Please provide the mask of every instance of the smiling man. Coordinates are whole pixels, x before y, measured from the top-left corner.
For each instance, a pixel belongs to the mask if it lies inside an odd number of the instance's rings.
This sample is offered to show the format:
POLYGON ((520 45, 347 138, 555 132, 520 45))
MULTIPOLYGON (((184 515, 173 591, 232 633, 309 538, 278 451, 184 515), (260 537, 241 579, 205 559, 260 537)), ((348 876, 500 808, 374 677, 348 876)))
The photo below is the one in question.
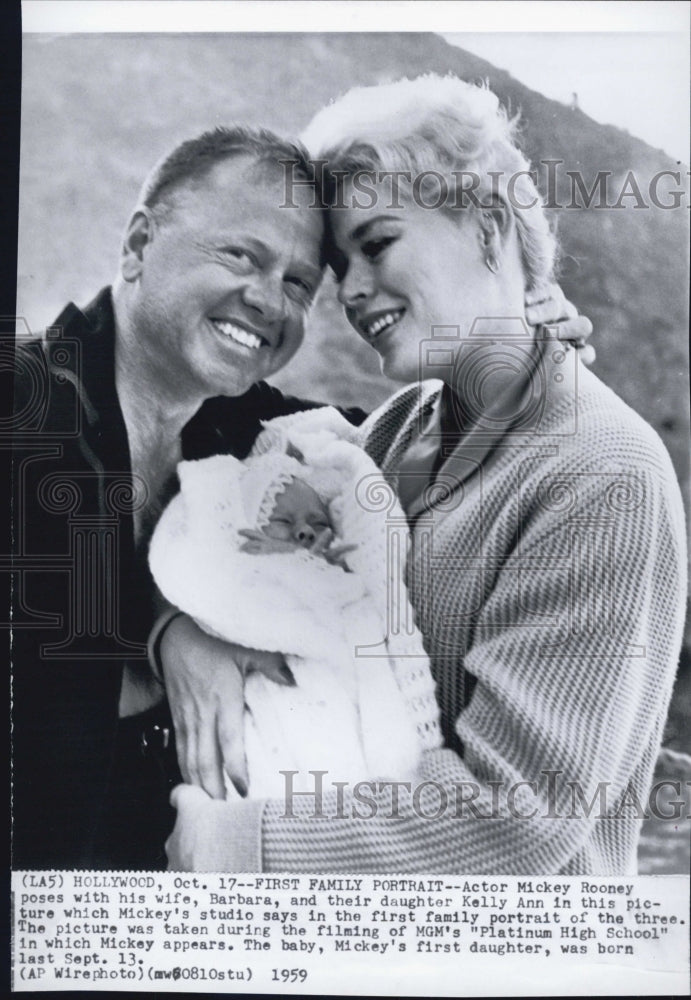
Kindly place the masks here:
POLYGON ((205 399, 216 396, 238 396, 288 363, 303 341, 305 317, 321 278, 322 213, 308 207, 314 198, 303 191, 303 203, 294 211, 282 209, 282 170, 276 159, 294 148, 262 132, 263 140, 243 131, 245 147, 238 144, 235 131, 220 130, 182 145, 153 173, 129 222, 124 242, 120 274, 112 292, 116 327, 116 385, 127 428, 133 469, 150 483, 154 508, 162 486, 180 458, 180 432, 205 399))
MULTIPOLYGON (((315 193, 303 190, 298 210, 285 210, 281 159, 297 160, 305 177, 311 176, 301 149, 265 131, 234 128, 211 131, 178 147, 150 173, 125 232, 118 277, 82 311, 70 303, 45 339, 17 347, 16 412, 19 418, 41 411, 29 438, 17 435, 14 470, 17 555, 32 554, 34 568, 15 579, 14 619, 27 618, 30 627, 16 628, 14 644, 13 865, 22 868, 114 867, 153 868, 166 866, 162 847, 172 815, 167 803, 168 787, 158 754, 173 727, 161 706, 164 690, 147 668, 146 645, 157 608, 145 560, 150 531, 175 487, 177 461, 224 450, 245 456, 262 420, 311 404, 281 396, 262 381, 285 365, 302 343, 305 319, 322 274, 322 214, 311 206, 315 193)), ((226 670, 218 698, 242 702, 238 672, 226 670)), ((281 657, 262 665, 280 680, 281 657)), ((195 712, 195 691, 186 700, 185 711, 195 712)))

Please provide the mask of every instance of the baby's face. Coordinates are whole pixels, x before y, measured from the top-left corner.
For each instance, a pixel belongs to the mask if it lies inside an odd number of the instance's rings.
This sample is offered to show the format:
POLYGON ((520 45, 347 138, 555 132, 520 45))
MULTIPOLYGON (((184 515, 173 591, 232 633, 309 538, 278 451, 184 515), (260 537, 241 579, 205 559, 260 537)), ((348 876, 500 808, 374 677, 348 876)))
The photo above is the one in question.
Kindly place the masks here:
POLYGON ((308 548, 323 531, 331 527, 327 508, 314 490, 302 480, 294 479, 278 497, 268 523, 262 530, 270 538, 287 541, 293 541, 298 545, 308 548))

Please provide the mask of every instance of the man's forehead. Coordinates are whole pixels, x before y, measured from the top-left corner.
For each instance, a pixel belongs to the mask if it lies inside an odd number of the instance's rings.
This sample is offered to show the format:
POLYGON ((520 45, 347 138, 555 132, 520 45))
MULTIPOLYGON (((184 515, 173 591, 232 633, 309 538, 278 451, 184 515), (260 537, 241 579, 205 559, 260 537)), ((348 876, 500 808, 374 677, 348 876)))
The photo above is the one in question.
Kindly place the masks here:
POLYGON ((274 160, 246 155, 227 158, 218 162, 205 173, 196 187, 198 193, 214 195, 224 192, 232 195, 237 205, 248 201, 267 209, 293 212, 308 209, 315 219, 320 219, 321 213, 313 186, 308 182, 297 187, 293 201, 298 203, 299 209, 293 208, 287 203, 286 184, 286 167, 274 160))
POLYGON ((310 250, 321 243, 324 231, 324 216, 310 189, 305 188, 292 194, 292 204, 286 204, 285 173, 281 164, 244 155, 220 161, 186 191, 180 191, 179 204, 192 224, 201 219, 213 229, 234 229, 262 231, 266 237, 275 232, 275 239, 288 238, 310 250))

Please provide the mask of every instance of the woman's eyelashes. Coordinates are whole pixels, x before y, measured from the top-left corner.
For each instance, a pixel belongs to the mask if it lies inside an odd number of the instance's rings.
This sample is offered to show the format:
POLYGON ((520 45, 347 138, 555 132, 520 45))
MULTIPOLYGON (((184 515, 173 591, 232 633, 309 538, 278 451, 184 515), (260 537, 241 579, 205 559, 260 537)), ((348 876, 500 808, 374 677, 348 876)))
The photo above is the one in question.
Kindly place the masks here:
POLYGON ((395 242, 398 237, 393 235, 387 235, 374 238, 369 238, 364 241, 348 255, 340 252, 333 252, 331 260, 331 265, 337 284, 341 284, 345 278, 353 256, 359 253, 370 262, 376 262, 380 260, 385 250, 395 242))
POLYGON ((381 237, 367 239, 361 246, 361 251, 364 256, 370 260, 376 260, 382 254, 385 249, 395 241, 396 237, 392 236, 379 236, 381 237))

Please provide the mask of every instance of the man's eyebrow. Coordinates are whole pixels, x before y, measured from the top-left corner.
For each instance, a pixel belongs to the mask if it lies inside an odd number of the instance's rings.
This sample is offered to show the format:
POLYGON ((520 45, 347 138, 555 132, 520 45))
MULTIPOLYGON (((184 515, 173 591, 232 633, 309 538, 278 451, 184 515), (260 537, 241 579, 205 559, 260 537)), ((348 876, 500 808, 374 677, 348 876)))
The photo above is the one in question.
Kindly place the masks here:
MULTIPOLYGON (((251 251, 259 256, 271 259, 275 257, 276 251, 267 243, 249 234, 239 233, 236 239, 229 240, 225 238, 218 241, 217 249, 222 250, 233 248, 238 245, 251 251)), ((297 259, 290 264, 291 269, 297 270, 318 283, 321 279, 323 267, 304 260, 297 259)))
POLYGON ((309 279, 318 284, 321 280, 323 271, 323 268, 308 262, 297 260, 292 264, 291 269, 298 272, 302 276, 309 279))
POLYGON ((270 247, 262 241, 248 234, 239 233, 236 237, 229 239, 225 236, 218 239, 217 245, 219 249, 227 249, 234 248, 239 244, 258 254, 264 254, 270 252, 270 247))
POLYGON ((379 222, 384 221, 401 221, 400 217, 388 215, 380 215, 363 222, 352 230, 349 238, 352 240, 358 240, 365 236, 369 228, 379 222))

